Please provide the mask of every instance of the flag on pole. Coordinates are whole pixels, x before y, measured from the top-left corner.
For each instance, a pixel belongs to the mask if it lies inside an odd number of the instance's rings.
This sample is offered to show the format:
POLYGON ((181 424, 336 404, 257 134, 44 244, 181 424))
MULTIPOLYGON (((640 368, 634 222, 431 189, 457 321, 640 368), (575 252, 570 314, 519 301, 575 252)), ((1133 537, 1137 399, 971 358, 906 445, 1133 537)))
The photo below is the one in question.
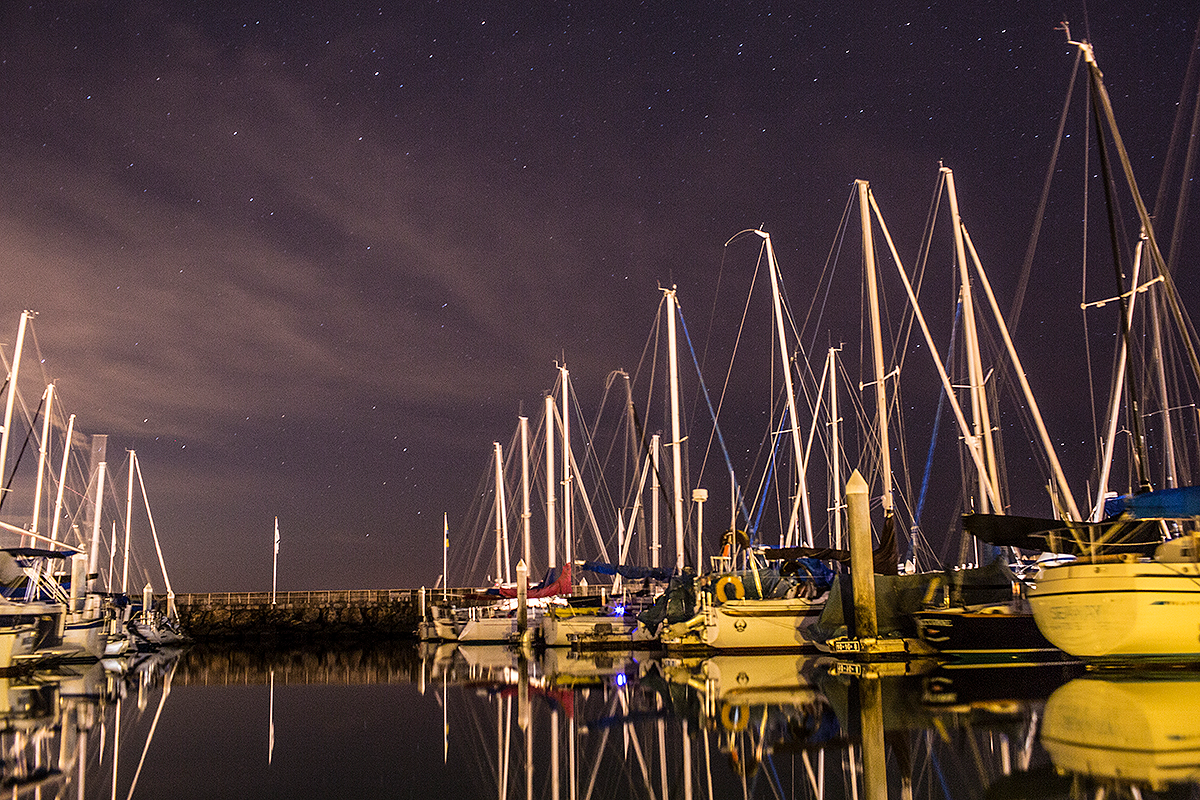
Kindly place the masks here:
POLYGON ((273 552, 272 584, 271 597, 271 604, 276 605, 277 569, 277 565, 280 540, 278 521, 278 517, 275 517, 273 552))

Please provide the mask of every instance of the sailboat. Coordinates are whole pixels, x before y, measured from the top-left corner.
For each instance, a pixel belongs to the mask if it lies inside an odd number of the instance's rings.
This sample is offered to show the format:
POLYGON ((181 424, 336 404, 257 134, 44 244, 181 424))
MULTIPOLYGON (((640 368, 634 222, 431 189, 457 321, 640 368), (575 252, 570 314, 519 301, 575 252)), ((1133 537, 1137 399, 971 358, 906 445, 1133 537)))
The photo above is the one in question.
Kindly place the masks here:
POLYGON ((174 603, 174 595, 165 565, 138 458, 135 451, 130 449, 124 554, 122 576, 122 595, 128 595, 128 572, 130 552, 130 533, 133 499, 134 477, 137 477, 162 576, 166 589, 166 596, 163 603, 156 602, 151 584, 147 582, 144 586, 140 608, 134 608, 127 626, 134 638, 139 649, 151 649, 165 646, 181 644, 188 639, 179 622, 174 603))
MULTIPOLYGON (((464 643, 491 644, 510 643, 518 637, 518 588, 511 578, 509 523, 509 505, 507 497, 503 448, 499 442, 494 442, 490 469, 494 490, 490 515, 494 522, 494 554, 495 586, 457 598, 448 598, 444 590, 441 603, 430 604, 427 621, 422 627, 423 638, 464 643)), ((569 559, 561 569, 553 567, 553 555, 546 579, 538 586, 529 587, 527 599, 537 599, 571 592, 571 565, 569 559)), ((521 416, 519 425, 522 444, 523 522, 522 547, 527 565, 530 551, 528 467, 528 440, 527 419, 521 416)), ((445 554, 448 543, 448 528, 444 533, 444 574, 446 569, 445 554)), ((551 399, 547 397, 548 414, 552 411, 551 399)), ((554 424, 548 415, 547 426, 554 424)))
MULTIPOLYGON (((732 570, 740 543, 736 531, 730 531, 721 555, 713 559, 718 566, 695 594, 698 604, 695 615, 689 619, 664 626, 658 638, 670 649, 760 650, 804 648, 811 645, 802 632, 819 618, 828 595, 832 572, 784 578, 764 563, 760 566, 753 551, 746 549, 749 568, 739 571, 732 570)), ((762 241, 772 288, 773 318, 781 359, 790 439, 799 479, 788 527, 789 534, 796 529, 799 513, 808 516, 807 492, 804 481, 804 460, 787 343, 777 263, 770 235, 763 230, 752 230, 762 241)), ((669 330, 673 357, 674 347, 673 308, 669 330)))
MULTIPOLYGON (((1119 295, 1123 339, 1116 386, 1110 400, 1108 450, 1111 454, 1117 409, 1122 393, 1128 393, 1127 415, 1132 433, 1134 461, 1140 486, 1134 495, 1121 499, 1105 518, 1105 474, 1091 524, 1060 522, 1057 527, 1064 528, 1082 555, 1042 564, 1028 593, 1036 624, 1051 642, 1066 652, 1090 661, 1200 661, 1200 534, 1196 521, 1200 516, 1200 486, 1151 490, 1147 467, 1138 392, 1131 374, 1126 389, 1120 386, 1127 364, 1133 306, 1140 289, 1135 262, 1134 289, 1119 295), (1157 531, 1161 544, 1150 541, 1153 551, 1144 555, 1136 549, 1113 550, 1129 534, 1147 531, 1157 531)), ((1142 224, 1141 254, 1143 247, 1158 274, 1152 280, 1181 333, 1192 370, 1200 376, 1200 364, 1176 297, 1172 280, 1158 247, 1151 219, 1138 190, 1096 59, 1089 42, 1075 42, 1087 64, 1098 129, 1102 118, 1113 141, 1142 224)), ((1103 137, 1098 138, 1103 167, 1107 170, 1103 137)), ((1173 455, 1168 441, 1166 457, 1173 455)), ((1164 418, 1170 411, 1164 403, 1164 418)))
MULTIPOLYGON (((951 382, 946 365, 939 359, 915 295, 910 292, 910 303, 925 335, 929 353, 935 360, 944 391, 941 401, 949 401, 959 426, 960 438, 968 450, 969 482, 973 487, 971 506, 963 525, 962 555, 969 550, 971 527, 968 522, 982 512, 986 517, 1003 519, 1005 509, 1001 479, 999 430, 993 430, 986 387, 997 382, 986 379, 976 311, 975 286, 982 287, 1024 398, 1031 420, 1038 432, 1055 483, 1073 510, 1062 468, 1000 310, 988 278, 961 217, 953 171, 944 165, 939 167, 938 198, 944 190, 948 203, 956 265, 956 333, 961 323, 967 367, 965 380, 951 382), (969 392, 970 420, 955 398, 953 386, 964 383, 969 392)), ((1038 631, 1023 593, 1024 583, 1010 570, 1004 550, 980 551, 976 540, 974 567, 960 555, 960 564, 946 572, 944 580, 935 576, 920 608, 912 613, 919 639, 946 657, 984 661, 1058 658, 1058 652, 1038 631), (940 595, 941 602, 931 602, 940 595)), ((953 355, 955 334, 945 362, 953 355)), ((905 277, 906 288, 912 283, 905 277)))

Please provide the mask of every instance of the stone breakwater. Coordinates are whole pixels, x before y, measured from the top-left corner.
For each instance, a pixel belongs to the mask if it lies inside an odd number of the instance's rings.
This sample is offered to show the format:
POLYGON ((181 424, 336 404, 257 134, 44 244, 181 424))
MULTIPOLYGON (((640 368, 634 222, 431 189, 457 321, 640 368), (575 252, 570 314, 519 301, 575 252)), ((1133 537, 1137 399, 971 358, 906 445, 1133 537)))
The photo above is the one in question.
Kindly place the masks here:
POLYGON ((175 605, 181 625, 188 635, 197 640, 278 638, 283 639, 330 639, 396 637, 410 637, 416 634, 419 611, 419 590, 342 590, 333 591, 277 592, 273 598, 271 593, 219 593, 183 594, 175 596, 175 605))

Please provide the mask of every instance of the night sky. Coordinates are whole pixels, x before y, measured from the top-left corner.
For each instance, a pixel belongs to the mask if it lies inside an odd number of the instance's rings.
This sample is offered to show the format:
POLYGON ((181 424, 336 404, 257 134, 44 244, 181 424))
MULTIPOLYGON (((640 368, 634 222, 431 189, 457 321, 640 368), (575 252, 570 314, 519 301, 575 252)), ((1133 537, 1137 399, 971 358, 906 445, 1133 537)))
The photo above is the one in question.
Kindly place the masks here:
MULTIPOLYGON (((0 10, 0 299, 0 341, 9 360, 21 310, 34 309, 37 360, 23 361, 20 390, 32 406, 49 378, 80 432, 109 434, 110 469, 136 449, 175 592, 270 589, 272 520, 280 517, 279 589, 431 586, 440 575, 442 513, 447 513, 456 548, 471 531, 494 440, 509 445, 521 409, 535 419, 565 360, 585 417, 595 414, 610 370, 638 370, 665 286, 675 286, 711 392, 719 393, 758 257, 759 239, 733 235, 760 226, 771 233, 793 312, 805 316, 856 178, 868 179, 905 257, 915 256, 941 161, 954 170, 964 216, 1000 296, 1010 297, 1021 269, 1076 54, 1058 24, 1093 43, 1144 193, 1154 202, 1197 23, 1193 3, 1031 3, 739 4, 299 3, 5 3, 0 10)), ((1017 337, 1054 426, 1078 421, 1061 388, 1070 356, 1062 325, 1079 310, 1078 258, 1054 242, 1078 241, 1083 155, 1064 147, 1017 337)), ((770 422, 772 331, 757 305, 741 348, 763 352, 762 367, 740 377, 721 418, 735 450, 755 451, 770 422)), ((858 370, 861 300, 854 287, 827 298, 827 324, 807 332, 819 360, 832 342, 858 370)), ((1069 445, 1081 492, 1091 465, 1091 429, 1055 431, 1069 445)), ((729 493, 719 477, 703 479, 713 495, 705 532, 725 528, 729 493)), ((1185 237, 1178 278, 1186 307, 1197 299, 1189 263, 1200 244, 1185 237)), ((1049 515, 1044 493, 1014 499, 1013 512, 1049 515)), ((2 515, 24 525, 32 500, 14 495, 2 515)), ((860 267, 855 222, 841 258, 850 273, 860 267)), ((692 381, 684 406, 693 419, 703 411, 692 381)), ((698 464, 708 435, 697 432, 688 457, 698 464)), ((124 474, 117 475, 113 513, 123 513, 124 474)), ((645 413, 648 429, 665 429, 658 407, 645 413)))

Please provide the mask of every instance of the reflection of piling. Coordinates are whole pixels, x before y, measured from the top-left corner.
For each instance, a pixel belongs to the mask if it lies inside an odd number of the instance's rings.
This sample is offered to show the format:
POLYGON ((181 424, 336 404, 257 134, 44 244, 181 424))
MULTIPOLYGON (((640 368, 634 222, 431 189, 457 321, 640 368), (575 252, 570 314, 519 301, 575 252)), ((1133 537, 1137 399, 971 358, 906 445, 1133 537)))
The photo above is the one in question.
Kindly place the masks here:
POLYGON ((882 692, 881 681, 877 675, 858 679, 862 729, 862 763, 865 788, 865 797, 869 800, 887 800, 886 758, 882 704, 882 692))

